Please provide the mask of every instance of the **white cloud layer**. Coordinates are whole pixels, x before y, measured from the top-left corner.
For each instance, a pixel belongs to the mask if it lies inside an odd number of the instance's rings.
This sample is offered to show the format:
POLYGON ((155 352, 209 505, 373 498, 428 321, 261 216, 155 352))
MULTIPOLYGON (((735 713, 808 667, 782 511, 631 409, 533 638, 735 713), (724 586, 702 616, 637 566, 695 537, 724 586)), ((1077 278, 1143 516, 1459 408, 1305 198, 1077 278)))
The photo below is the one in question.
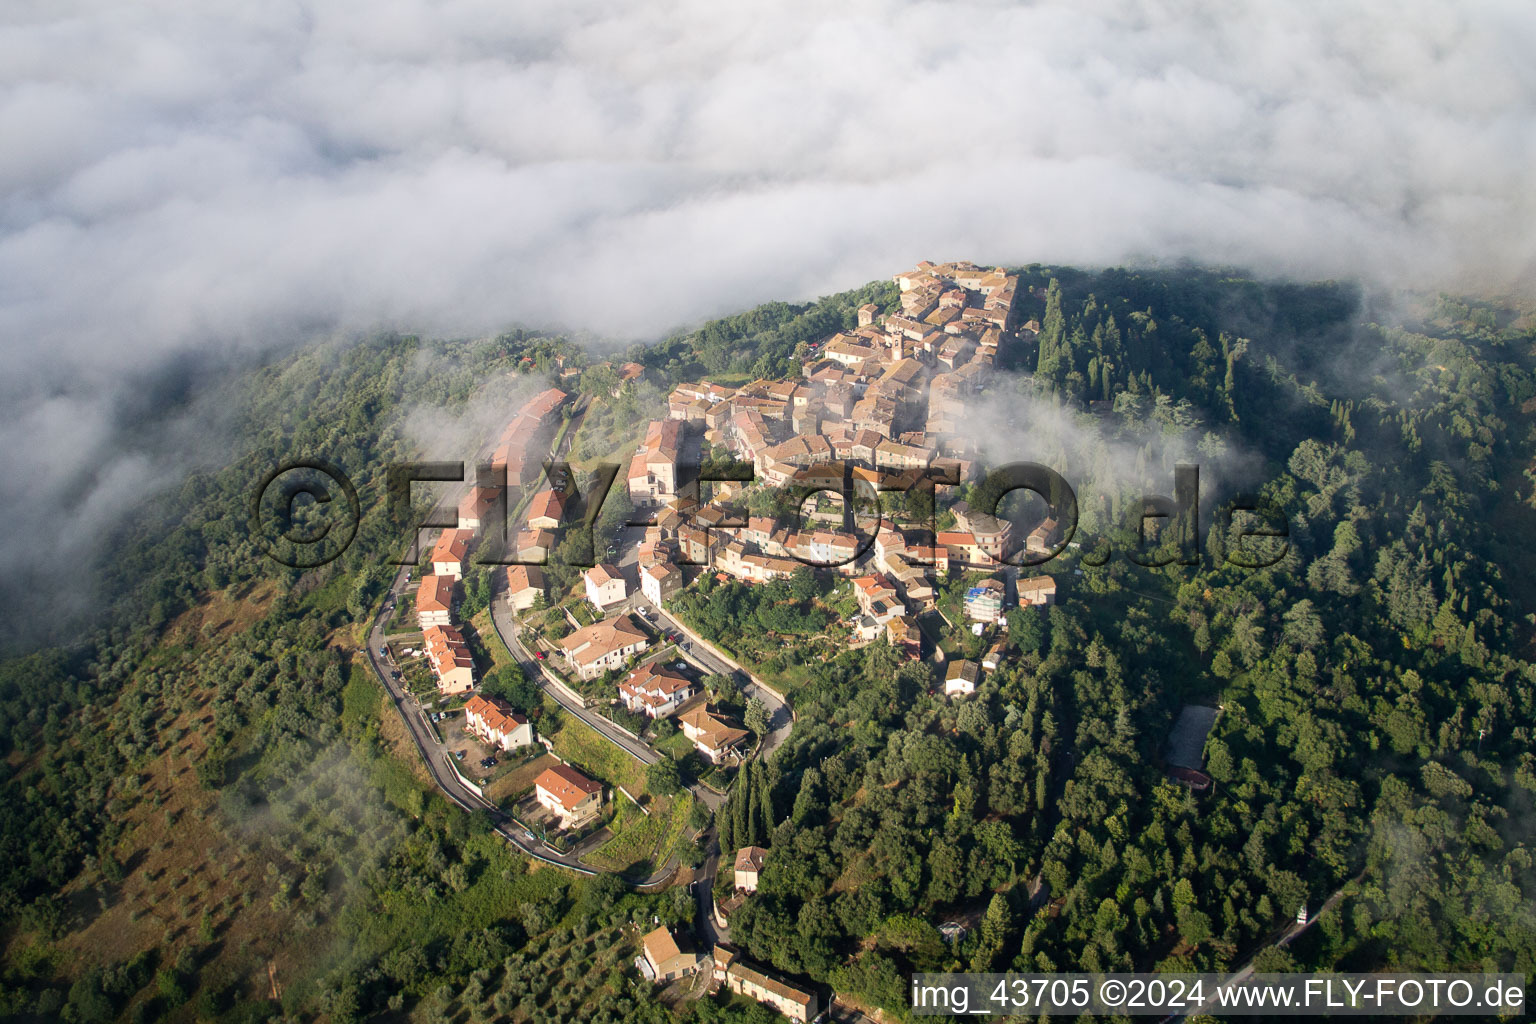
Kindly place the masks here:
POLYGON ((316 3, 17 0, 0 12, 0 327, 8 415, 0 429, 0 504, 52 505, 113 442, 111 398, 132 373, 186 353, 289 342, 316 330, 391 325, 454 334, 549 322, 630 339, 772 298, 803 298, 858 284, 925 258, 1097 264, 1191 259, 1301 277, 1355 277, 1401 285, 1529 293, 1536 267, 1536 6, 1513 2, 1236 5, 1215 0, 1074 3, 710 2, 336 0, 316 3))

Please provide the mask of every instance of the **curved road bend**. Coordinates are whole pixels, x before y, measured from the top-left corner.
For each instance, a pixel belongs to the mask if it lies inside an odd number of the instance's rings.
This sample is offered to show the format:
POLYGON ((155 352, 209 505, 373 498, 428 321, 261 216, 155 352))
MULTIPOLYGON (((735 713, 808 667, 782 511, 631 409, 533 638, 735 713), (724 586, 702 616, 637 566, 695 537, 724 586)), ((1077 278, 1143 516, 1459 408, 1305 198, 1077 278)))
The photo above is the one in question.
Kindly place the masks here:
MULTIPOLYGON (((498 590, 493 592, 492 620, 499 636, 525 673, 565 710, 589 725, 601 735, 646 764, 655 763, 662 755, 616 726, 608 719, 570 697, 564 687, 551 685, 543 665, 530 654, 517 635, 517 622, 498 590)), ((721 854, 716 830, 712 827, 699 837, 706 851, 705 861, 692 882, 695 905, 695 928, 706 949, 729 940, 729 930, 716 927, 713 918, 713 887, 721 854)), ((723 662, 704 649, 686 655, 709 672, 731 675, 740 672, 739 666, 723 662)), ((699 784, 689 787, 697 799, 712 811, 718 810, 725 800, 724 795, 699 784)), ((787 710, 768 694, 764 695, 775 718, 782 715, 786 736, 790 717, 787 710)), ((671 617, 659 612, 657 617, 664 623, 672 623, 671 617)))
POLYGON ((393 605, 405 588, 406 569, 401 569, 392 583, 387 600, 375 618, 368 636, 368 659, 399 713, 432 779, 448 798, 465 810, 487 812, 495 830, 520 850, 534 858, 588 875, 596 874, 594 870, 581 864, 577 858, 545 848, 538 840, 529 838, 506 814, 463 785, 445 761, 449 754, 423 720, 421 709, 393 678, 391 668, 378 652, 384 646, 385 624, 390 613, 384 609, 393 605))
POLYGON ((566 711, 582 721, 604 738, 624 750, 643 764, 649 765, 660 760, 661 756, 648 745, 621 729, 606 717, 588 708, 580 700, 573 700, 561 686, 552 685, 541 664, 523 644, 517 635, 517 623, 504 599, 504 582, 498 581, 493 587, 491 606, 491 617, 497 633, 526 676, 537 684, 566 711))

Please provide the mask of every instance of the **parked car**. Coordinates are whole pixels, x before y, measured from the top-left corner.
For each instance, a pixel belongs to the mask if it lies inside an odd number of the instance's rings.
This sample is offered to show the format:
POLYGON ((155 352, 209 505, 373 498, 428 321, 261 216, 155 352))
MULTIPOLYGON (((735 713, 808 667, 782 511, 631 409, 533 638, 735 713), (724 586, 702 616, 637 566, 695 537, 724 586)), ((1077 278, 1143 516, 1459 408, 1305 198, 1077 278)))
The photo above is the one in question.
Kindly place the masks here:
POLYGON ((547 660, 547 653, 542 650, 536 650, 534 653, 534 657, 538 660, 547 660))
POLYGON ((458 760, 463 761, 467 753, 463 750, 458 750, 460 751, 455 751, 453 756, 458 760))
POLYGON ((379 648, 379 653, 380 657, 388 657, 388 651, 387 646, 379 648))

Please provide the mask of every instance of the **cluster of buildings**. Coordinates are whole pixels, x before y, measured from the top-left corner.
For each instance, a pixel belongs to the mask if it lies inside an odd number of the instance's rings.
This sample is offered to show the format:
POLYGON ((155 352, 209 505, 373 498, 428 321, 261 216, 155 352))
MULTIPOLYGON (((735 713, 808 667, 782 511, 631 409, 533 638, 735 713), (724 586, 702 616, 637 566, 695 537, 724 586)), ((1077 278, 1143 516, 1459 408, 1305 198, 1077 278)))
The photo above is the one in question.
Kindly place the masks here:
MULTIPOLYGON (((505 496, 493 486, 475 484, 458 506, 456 527, 442 530, 428 557, 432 571, 419 578, 414 602, 418 625, 423 630, 427 656, 440 693, 460 694, 474 687, 473 660, 454 623, 460 587, 471 548, 490 526, 490 518, 497 509, 505 510, 505 496)), ((542 457, 570 395, 553 387, 539 393, 527 402, 505 429, 492 457, 493 465, 505 467, 509 486, 522 487, 542 469, 542 457)), ((511 566, 508 571, 509 594, 530 607, 543 588, 543 576, 536 566, 511 566)), ((556 513, 551 525, 557 524, 563 508, 558 497, 551 503, 540 498, 561 493, 547 490, 530 501, 530 517, 538 513, 542 524, 551 512, 556 513)))
POLYGON ((500 437, 491 457, 493 467, 506 470, 506 480, 509 487, 525 486, 538 477, 551 440, 561 420, 561 411, 570 400, 570 394, 555 388, 550 388, 534 396, 509 423, 500 437))
POLYGON ((819 1003, 815 992, 793 984, 744 958, 736 949, 717 944, 709 957, 694 952, 685 939, 682 944, 667 927, 661 926, 642 937, 640 956, 636 958, 636 965, 644 977, 658 984, 666 984, 691 975, 708 967, 711 984, 770 1006, 793 1021, 810 1022, 818 1017, 819 1003))
POLYGON ((881 572, 856 577, 853 581, 854 593, 860 612, 853 625, 853 639, 857 642, 871 642, 884 635, 894 647, 904 652, 909 658, 916 659, 921 655, 921 636, 915 617, 908 612, 903 591, 891 577, 881 572))
MULTIPOLYGON (((995 671, 1001 665, 1009 643, 1005 635, 990 646, 980 662, 956 659, 949 662, 945 674, 944 691, 947 696, 964 697, 975 693, 986 672, 995 671)), ((994 625, 1003 621, 1009 606, 1005 581, 991 577, 968 589, 962 599, 965 615, 979 635, 986 625, 994 625)), ((1056 581, 1050 575, 1017 579, 1017 607, 1042 607, 1055 603, 1056 581)))
POLYGON ((712 980, 717 985, 722 985, 730 991, 772 1007, 793 1021, 808 1022, 814 1020, 820 1011, 816 992, 792 984, 745 959, 735 950, 725 946, 715 946, 712 959, 712 980))
MULTIPOLYGON (((458 529, 477 533, 486 525, 488 517, 498 508, 505 515, 505 501, 513 489, 520 491, 538 479, 543 471, 543 459, 562 418, 562 411, 572 396, 559 389, 550 387, 528 401, 503 431, 493 451, 490 464, 499 473, 504 470, 508 492, 502 492, 494 485, 476 484, 459 504, 458 529)), ((512 547, 520 561, 542 562, 554 545, 554 531, 562 520, 567 500, 564 480, 552 480, 528 501, 524 519, 515 533, 512 547)))
POLYGON ((702 756, 711 764, 734 763, 742 758, 749 733, 735 725, 706 702, 695 700, 703 694, 703 688, 698 682, 659 659, 647 663, 630 672, 618 685, 619 699, 628 710, 656 719, 676 716, 680 728, 702 756))
POLYGON ((668 496, 667 451, 678 452, 681 427, 665 425, 671 421, 704 431, 711 444, 727 447, 754 466, 758 478, 773 486, 787 483, 808 466, 846 460, 867 470, 913 471, 935 466, 967 480, 976 470, 973 444, 959 435, 964 402, 982 388, 1004 344, 1018 336, 1012 323, 1017 277, 968 263, 924 264, 897 276, 902 312, 885 316, 873 303, 859 309, 859 327, 810 346, 798 379, 759 380, 734 388, 708 382, 680 384, 669 396, 669 420, 654 425, 630 468, 631 495, 643 495, 648 504, 662 504, 668 496))
POLYGON ((643 936, 640 955, 635 964, 645 978, 658 984, 666 984, 691 975, 707 967, 710 971, 710 983, 771 1007, 793 1021, 809 1022, 817 1018, 820 1006, 815 992, 791 983, 744 958, 736 949, 718 944, 709 957, 694 952, 686 942, 680 943, 667 926, 662 926, 643 936))
POLYGON ((1004 347, 1039 325, 1014 325, 1016 276, 966 262, 924 263, 894 278, 900 289, 901 312, 886 315, 873 303, 859 309, 858 327, 809 346, 797 379, 753 381, 735 388, 707 381, 679 384, 668 398, 668 418, 651 423, 630 464, 627 484, 636 507, 657 510, 641 552, 641 588, 658 604, 683 583, 674 563, 699 564, 748 583, 787 577, 804 563, 830 567, 859 578, 863 589, 872 569, 877 578, 854 626, 855 639, 873 639, 883 632, 905 647, 916 631, 909 617, 934 601, 933 575, 952 568, 994 569, 1016 550, 1045 551, 1059 539, 1059 527, 1049 521, 1020 538, 1005 521, 957 505, 951 531, 901 530, 888 525, 872 539, 847 530, 837 517, 823 529, 791 531, 766 518, 739 519, 722 504, 736 488, 717 486, 714 503, 701 505, 678 460, 694 435, 754 466, 754 480, 771 487, 822 487, 872 500, 882 490, 906 490, 922 475, 957 484, 974 480, 980 472, 973 443, 961 430, 966 404, 982 387, 1004 347))
MULTIPOLYGON (((1005 582, 997 578, 988 578, 969 588, 964 595, 963 604, 966 617, 971 622, 981 624, 995 624, 1003 620, 1009 607, 1005 582)), ((1057 586, 1053 576, 1043 575, 1018 579, 1016 583, 1017 596, 1016 603, 1018 607, 1044 607, 1055 603, 1057 586)))

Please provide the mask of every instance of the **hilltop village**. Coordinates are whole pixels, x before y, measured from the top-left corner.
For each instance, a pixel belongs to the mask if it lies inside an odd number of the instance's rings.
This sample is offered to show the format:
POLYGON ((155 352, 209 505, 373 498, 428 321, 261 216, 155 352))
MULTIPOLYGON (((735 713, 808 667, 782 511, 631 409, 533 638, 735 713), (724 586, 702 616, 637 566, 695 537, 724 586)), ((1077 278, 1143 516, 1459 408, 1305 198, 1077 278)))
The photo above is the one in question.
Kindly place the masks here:
MULTIPOLYGON (((437 535, 405 597, 421 635, 419 648, 396 637, 379 650, 394 663, 423 661, 436 692, 434 723, 456 719, 461 734, 484 754, 473 764, 449 762, 461 783, 494 793, 500 757, 525 775, 503 802, 526 838, 574 865, 612 845, 631 791, 543 737, 525 709, 483 689, 466 622, 477 557, 497 535, 495 516, 506 515, 505 554, 494 569, 488 612, 495 631, 544 691, 620 743, 683 755, 681 780, 706 807, 724 800, 734 777, 788 734, 787 698, 707 638, 708 629, 678 606, 683 595, 728 585, 790 588, 809 596, 825 620, 820 639, 834 649, 886 642, 902 659, 932 662, 933 690, 959 701, 971 696, 1008 650, 1011 612, 1055 603, 1058 580, 1009 565, 1016 551, 1048 552, 1062 540, 1059 525, 1047 517, 1025 529, 971 508, 950 492, 978 482, 983 472, 975 442, 964 430, 967 403, 981 392, 1000 359, 1039 330, 1038 322, 1015 322, 1017 278, 997 268, 925 262, 895 277, 896 303, 858 307, 855 325, 804 344, 797 375, 776 379, 690 380, 670 386, 663 415, 634 424, 627 455, 598 514, 584 505, 593 483, 564 458, 593 408, 647 377, 641 364, 558 367, 552 385, 528 398, 488 449, 494 482, 474 484, 457 502, 456 524, 437 535), (563 555, 586 517, 594 565, 571 565, 563 555), (612 384, 608 394, 581 386, 594 371, 612 384), (809 496, 798 508, 785 494, 809 496)), ((764 973, 727 945, 696 955, 664 927, 644 937, 638 968, 660 983, 697 973, 806 1021, 816 1014, 816 994, 764 973)), ((720 942, 769 851, 743 838, 735 859, 738 884, 708 911, 720 942)))
MULTIPOLYGON (((925 474, 959 484, 976 483, 981 471, 974 439, 961 432, 966 402, 981 391, 1002 351, 1038 330, 1038 323, 1014 324, 1016 278, 997 268, 925 262, 898 276, 900 311, 883 312, 872 303, 859 309, 857 327, 813 343, 797 377, 726 385, 706 380, 676 385, 667 398, 667 418, 649 422, 619 481, 644 529, 618 533, 608 558, 582 573, 580 595, 601 618, 560 639, 560 656, 573 676, 586 681, 619 668, 649 645, 625 606, 634 593, 660 608, 702 573, 753 584, 788 579, 807 566, 851 578, 858 612, 847 621, 849 643, 867 643, 883 637, 914 659, 924 653, 915 616, 935 606, 936 581, 956 571, 996 572, 965 595, 964 610, 969 623, 1002 624, 1008 607, 1050 604, 1057 584, 1049 575, 1016 581, 1004 560, 1018 550, 1046 553, 1060 540, 1058 524, 1048 518, 1022 537, 1007 520, 972 511, 962 502, 948 505, 935 532, 919 517, 889 513, 872 540, 837 497, 824 493, 806 504, 807 520, 749 513, 751 492, 767 489, 851 487, 856 507, 886 492, 907 492, 925 474), (725 453, 754 469, 752 482, 701 482, 689 475, 704 453, 725 453)), ((493 467, 522 498, 510 537, 516 564, 505 569, 502 594, 511 608, 522 613, 550 600, 544 567, 568 522, 574 482, 544 475, 549 444, 574 396, 552 387, 534 396, 508 424, 490 455, 493 467)), ((457 528, 442 531, 418 583, 416 612, 442 667, 444 692, 454 692, 457 640, 449 623, 468 555, 499 496, 493 488, 476 486, 459 503, 457 528)), ((618 368, 620 382, 644 375, 633 363, 618 368)), ((627 705, 651 713, 659 706, 625 698, 627 705)))

